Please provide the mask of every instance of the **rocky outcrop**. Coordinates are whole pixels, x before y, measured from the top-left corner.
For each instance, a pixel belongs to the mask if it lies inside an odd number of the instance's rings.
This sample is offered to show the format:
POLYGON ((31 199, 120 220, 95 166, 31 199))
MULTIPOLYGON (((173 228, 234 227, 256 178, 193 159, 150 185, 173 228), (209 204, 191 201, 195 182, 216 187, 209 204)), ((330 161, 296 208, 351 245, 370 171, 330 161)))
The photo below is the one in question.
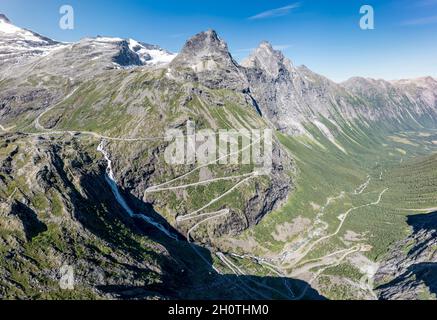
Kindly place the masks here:
POLYGON ((170 52, 158 46, 136 41, 132 39, 128 39, 130 50, 136 53, 144 65, 161 65, 166 64, 172 61, 176 55, 176 54, 170 52))
POLYGON ((290 60, 285 57, 280 51, 273 49, 272 45, 268 42, 264 41, 251 53, 249 57, 242 61, 241 65, 247 68, 253 68, 258 69, 264 72, 266 76, 275 79, 279 78, 280 75, 286 73, 292 74, 295 70, 295 68, 290 60))
POLYGON ((430 214, 411 216, 407 220, 412 229, 412 235, 394 245, 384 259, 376 275, 375 279, 378 285, 376 289, 378 294, 381 299, 407 300, 428 299, 435 299, 437 295, 437 213, 430 213, 430 214))

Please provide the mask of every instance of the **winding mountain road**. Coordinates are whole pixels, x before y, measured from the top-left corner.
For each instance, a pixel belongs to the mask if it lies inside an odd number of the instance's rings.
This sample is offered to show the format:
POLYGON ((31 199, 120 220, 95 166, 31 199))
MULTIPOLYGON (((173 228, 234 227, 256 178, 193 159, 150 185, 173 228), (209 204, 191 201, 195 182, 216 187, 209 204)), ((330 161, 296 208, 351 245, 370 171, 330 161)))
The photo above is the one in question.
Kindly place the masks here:
POLYGON ((157 192, 175 190, 182 189, 195 186, 208 184, 219 181, 233 180, 243 178, 250 176, 253 176, 254 174, 252 171, 251 173, 235 176, 224 177, 216 178, 211 179, 198 182, 189 184, 171 187, 163 188, 157 188, 153 186, 146 189, 144 193, 153 193, 157 192))
POLYGON ((366 207, 377 205, 380 203, 385 192, 388 191, 388 187, 379 194, 378 199, 374 202, 359 206, 354 207, 349 209, 346 213, 339 215, 340 223, 335 232, 333 233, 320 238, 312 243, 310 245, 300 256, 299 258, 293 261, 293 265, 297 265, 315 246, 323 241, 333 237, 337 235, 339 233, 348 217, 350 213, 356 210, 366 207))

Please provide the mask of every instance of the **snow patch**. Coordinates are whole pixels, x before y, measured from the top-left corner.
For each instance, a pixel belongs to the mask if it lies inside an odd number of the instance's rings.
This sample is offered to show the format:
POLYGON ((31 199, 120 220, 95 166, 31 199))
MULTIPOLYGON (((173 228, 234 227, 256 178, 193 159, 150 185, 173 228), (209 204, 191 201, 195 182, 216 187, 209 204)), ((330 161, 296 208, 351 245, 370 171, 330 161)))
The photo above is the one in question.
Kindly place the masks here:
POLYGON ((149 50, 148 53, 152 58, 153 59, 147 62, 147 63, 152 65, 169 63, 178 55, 176 54, 168 53, 162 50, 149 50))
POLYGON ((96 38, 96 41, 99 42, 104 42, 108 43, 109 42, 111 43, 116 42, 120 42, 125 41, 121 38, 113 37, 100 37, 100 36, 96 38))
POLYGON ((44 43, 48 42, 44 40, 34 34, 28 30, 22 29, 12 24, 7 22, 4 20, 0 19, 0 32, 11 35, 15 35, 21 39, 28 41, 44 43))
POLYGON ((170 63, 176 56, 176 55, 158 47, 145 45, 133 39, 129 39, 128 42, 130 50, 136 53, 139 57, 143 64, 150 65, 157 65, 170 63))

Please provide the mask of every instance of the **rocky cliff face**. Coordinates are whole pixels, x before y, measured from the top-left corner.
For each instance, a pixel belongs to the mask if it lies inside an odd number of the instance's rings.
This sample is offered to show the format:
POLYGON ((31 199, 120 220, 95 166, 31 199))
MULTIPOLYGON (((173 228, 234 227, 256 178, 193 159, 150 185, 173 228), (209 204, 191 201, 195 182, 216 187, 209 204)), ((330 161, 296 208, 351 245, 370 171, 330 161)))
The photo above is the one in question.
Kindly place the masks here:
POLYGON ((3 257, 0 262, 1 278, 0 297, 12 299, 17 298, 78 298, 115 297, 123 292, 110 289, 134 284, 146 286, 155 283, 160 277, 160 267, 147 252, 156 251, 165 255, 164 246, 140 241, 138 235, 140 229, 126 219, 106 184, 104 176, 104 165, 95 156, 93 148, 68 137, 55 142, 41 138, 30 138, 17 135, 8 135, 2 142, 0 150, 0 197, 1 201, 0 214, 0 248, 3 257), (74 291, 62 291, 59 285, 63 265, 71 266, 74 271, 74 291), (106 288, 109 290, 98 290, 97 284, 106 288))
POLYGON ((404 123, 413 123, 419 126, 432 127, 436 124, 434 120, 437 112, 436 103, 435 92, 437 81, 431 78, 424 79, 406 80, 390 82, 382 80, 367 79, 361 78, 353 78, 342 84, 347 90, 359 98, 364 106, 363 113, 366 118, 374 122, 386 119, 393 122, 404 123))
POLYGON ((402 81, 391 83, 386 81, 358 78, 353 78, 341 84, 337 84, 324 77, 314 73, 304 66, 296 67, 278 51, 274 50, 269 43, 263 42, 242 64, 246 69, 250 90, 264 116, 271 120, 278 129, 289 134, 295 135, 310 134, 307 129, 307 124, 316 124, 318 129, 325 132, 329 131, 327 124, 332 125, 340 130, 344 123, 351 125, 384 122, 391 123, 396 122, 401 126, 410 127, 415 125, 433 127, 436 113, 435 86, 437 81, 431 78, 402 81))
POLYGON ((437 294, 437 213, 432 214, 418 215, 409 217, 408 222, 412 229, 412 235, 393 246, 376 274, 376 279, 379 284, 377 288, 378 295, 382 299, 413 300, 420 299, 435 299, 437 294))
POLYGON ((344 88, 323 77, 312 72, 304 66, 296 67, 278 51, 274 50, 269 43, 264 42, 241 64, 245 66, 250 85, 250 90, 257 102, 262 113, 273 122, 279 130, 293 135, 308 134, 305 125, 325 118, 335 123, 340 113, 343 119, 350 120, 357 117, 356 110, 347 104, 349 95, 344 88))

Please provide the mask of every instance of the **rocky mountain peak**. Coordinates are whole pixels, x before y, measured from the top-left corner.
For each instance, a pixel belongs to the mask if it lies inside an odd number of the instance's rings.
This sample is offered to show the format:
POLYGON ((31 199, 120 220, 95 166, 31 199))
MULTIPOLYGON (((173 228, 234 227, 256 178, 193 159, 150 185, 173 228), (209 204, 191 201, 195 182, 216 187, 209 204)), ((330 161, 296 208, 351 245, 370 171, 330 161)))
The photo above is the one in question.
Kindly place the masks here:
POLYGON ((271 44, 267 41, 263 41, 251 54, 251 55, 242 62, 242 66, 249 68, 257 68, 262 70, 267 73, 270 77, 276 78, 279 74, 281 70, 286 69, 291 72, 293 68, 291 61, 284 56, 281 51, 275 50, 271 44))
POLYGON ((0 21, 8 23, 12 23, 11 22, 7 17, 7 16, 1 13, 0 14, 0 21))
POLYGON ((209 30, 197 34, 188 40, 181 51, 169 65, 169 73, 172 77, 188 81, 198 82, 210 88, 221 88, 234 89, 240 91, 244 91, 248 89, 247 79, 240 67, 234 60, 229 52, 227 44, 220 38, 214 30, 209 30))
POLYGON ((187 41, 179 55, 172 61, 172 66, 187 67, 192 69, 196 72, 208 71, 230 67, 235 68, 236 64, 229 52, 227 44, 220 38, 214 30, 209 30, 197 34, 187 41))
POLYGON ((210 29, 206 31, 198 33, 187 41, 181 53, 187 53, 191 54, 194 53, 199 55, 203 55, 222 54, 229 55, 227 44, 222 40, 219 37, 215 31, 210 29))
MULTIPOLYGON (((271 55, 275 54, 275 52, 275 51, 271 43, 267 41, 262 41, 259 45, 258 49, 263 50, 270 53, 271 55)), ((280 52, 279 53, 281 52, 277 51, 276 52, 280 52)))

